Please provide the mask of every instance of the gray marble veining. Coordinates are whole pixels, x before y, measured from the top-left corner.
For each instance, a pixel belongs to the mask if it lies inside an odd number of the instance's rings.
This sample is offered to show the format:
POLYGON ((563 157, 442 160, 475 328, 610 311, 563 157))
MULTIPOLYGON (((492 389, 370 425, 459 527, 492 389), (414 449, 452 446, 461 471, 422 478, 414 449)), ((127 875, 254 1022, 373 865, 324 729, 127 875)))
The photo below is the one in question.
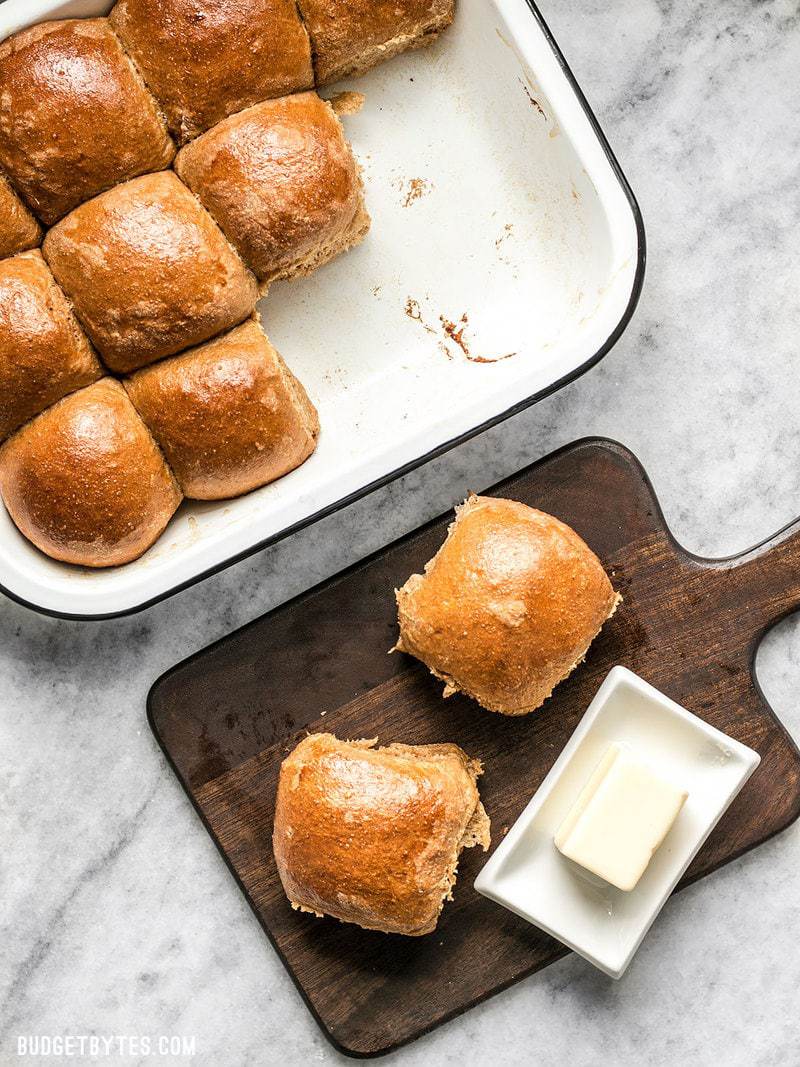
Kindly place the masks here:
MULTIPOLYGON (((555 396, 340 514, 135 618, 93 626, 47 620, 3 600, 0 615, 0 1063, 15 1063, 17 1034, 194 1035, 197 1064, 234 1066, 340 1061, 321 1036, 169 771, 146 726, 143 700, 152 680, 172 663, 445 509, 468 489, 485 487, 573 438, 597 433, 630 445, 648 468, 676 536, 697 553, 729 554, 768 536, 800 512, 800 211, 798 90, 800 9, 794 0, 545 0, 543 11, 605 129, 639 197, 649 233, 649 270, 641 305, 624 339, 597 368, 555 396)), ((798 924, 800 920, 800 831, 793 829, 671 901, 621 984, 612 983, 579 959, 568 958, 392 1057, 399 1064, 717 1064, 788 1064, 800 1061, 798 924)), ((759 676, 768 697, 793 734, 800 737, 800 622, 788 620, 767 637, 759 657, 759 676)), ((169 1062, 137 1055, 105 1062, 169 1062)))

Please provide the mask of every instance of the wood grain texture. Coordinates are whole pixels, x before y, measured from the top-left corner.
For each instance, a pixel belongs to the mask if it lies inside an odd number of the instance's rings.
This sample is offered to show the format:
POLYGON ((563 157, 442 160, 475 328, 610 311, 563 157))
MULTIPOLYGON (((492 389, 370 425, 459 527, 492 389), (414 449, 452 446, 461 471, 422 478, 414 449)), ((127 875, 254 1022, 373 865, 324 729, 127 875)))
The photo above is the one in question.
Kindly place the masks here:
POLYGON ((754 653, 767 628, 800 605, 800 523, 740 557, 712 562, 689 555, 671 538, 646 475, 630 452, 611 442, 587 440, 568 447, 491 490, 552 513, 573 527, 599 555, 625 602, 592 647, 585 664, 535 714, 517 719, 488 714, 463 696, 441 701, 441 686, 413 659, 387 653, 396 635, 394 591, 412 571, 419 571, 444 538, 451 513, 191 658, 160 679, 150 693, 149 716, 155 734, 311 1009, 333 1043, 351 1055, 370 1056, 395 1048, 565 954, 562 946, 527 923, 475 893, 471 885, 485 858, 480 849, 464 852, 453 902, 446 905, 436 932, 420 939, 389 936, 291 911, 279 883, 270 845, 279 761, 307 731, 326 730, 345 738, 378 736, 381 742, 454 742, 485 762, 480 792, 492 821, 493 848, 522 810, 560 752, 611 667, 620 662, 710 723, 759 751, 763 761, 690 868, 681 886, 696 880, 788 826, 800 813, 800 753, 765 701, 753 676, 754 653))

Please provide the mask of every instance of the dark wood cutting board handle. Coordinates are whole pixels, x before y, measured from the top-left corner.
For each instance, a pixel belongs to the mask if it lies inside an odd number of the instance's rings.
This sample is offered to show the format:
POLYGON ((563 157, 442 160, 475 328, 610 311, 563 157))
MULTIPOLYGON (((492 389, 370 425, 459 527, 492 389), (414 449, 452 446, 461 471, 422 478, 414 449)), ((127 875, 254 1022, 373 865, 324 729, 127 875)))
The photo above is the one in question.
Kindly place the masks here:
POLYGON ((721 579, 718 585, 721 611, 725 614, 742 612, 741 631, 754 651, 766 631, 783 618, 800 608, 800 519, 797 519, 773 537, 745 553, 730 560, 705 562, 720 573, 721 579))

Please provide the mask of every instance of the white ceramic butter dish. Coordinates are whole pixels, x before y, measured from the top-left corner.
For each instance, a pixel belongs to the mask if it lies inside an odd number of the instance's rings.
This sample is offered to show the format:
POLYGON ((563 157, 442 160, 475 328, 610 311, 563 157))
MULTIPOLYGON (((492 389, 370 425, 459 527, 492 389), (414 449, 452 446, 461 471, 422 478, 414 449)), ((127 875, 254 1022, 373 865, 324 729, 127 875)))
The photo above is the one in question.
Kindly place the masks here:
POLYGON ((617 666, 610 672, 575 731, 543 783, 476 879, 475 889, 549 933, 613 978, 621 977, 650 926, 703 843, 761 760, 756 752, 714 728, 673 701, 626 668, 617 666), (689 793, 683 808, 634 890, 623 892, 566 859, 555 847, 554 836, 605 753, 613 743, 624 745, 689 793))

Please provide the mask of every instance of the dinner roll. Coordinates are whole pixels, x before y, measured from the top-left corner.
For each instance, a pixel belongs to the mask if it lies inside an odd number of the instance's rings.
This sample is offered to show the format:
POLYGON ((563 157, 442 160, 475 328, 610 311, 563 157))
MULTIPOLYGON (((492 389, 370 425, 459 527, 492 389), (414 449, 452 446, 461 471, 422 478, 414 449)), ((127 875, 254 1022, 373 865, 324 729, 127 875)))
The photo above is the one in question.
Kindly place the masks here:
POLYGON ((257 283, 206 211, 172 171, 140 177, 115 188, 76 209, 47 234, 42 250, 54 276, 73 302, 80 321, 106 364, 114 371, 125 373, 204 341, 245 319, 252 311, 259 296, 257 283))
POLYGON ((490 842, 489 821, 480 800, 476 782, 482 765, 453 744, 408 746, 399 743, 376 749, 376 740, 342 741, 327 733, 307 736, 282 764, 278 787, 273 839, 274 853, 281 882, 294 909, 329 916, 373 930, 416 936, 433 932, 445 901, 451 898, 461 849, 481 843, 485 851, 490 842))
POLYGON ((0 259, 37 247, 42 243, 42 229, 39 223, 20 199, 4 175, 0 173, 0 259))
POLYGON ((317 84, 324 84, 363 73, 380 62, 408 49, 426 45, 453 21, 456 0, 298 0, 298 5, 311 38, 317 84))
POLYGON ((118 381, 105 378, 61 400, 16 433, 0 449, 0 493, 15 524, 32 543, 54 559, 90 567, 120 565, 138 557, 155 542, 179 504, 182 496, 159 450, 118 381))
POLYGON ((74 317, 70 306, 38 251, 29 251, 0 262, 0 442, 20 426, 68 393, 87 385, 102 377, 103 371, 92 349, 74 317))
POLYGON ((369 226, 358 170, 340 123, 330 105, 311 92, 258 104, 222 122, 182 150, 175 161, 178 174, 197 195, 262 282, 309 272, 362 239, 369 226))
POLYGON ((124 53, 106 18, 44 22, 22 31, 0 44, 0 161, 30 207, 46 224, 52 224, 79 204, 109 187, 146 172, 168 167, 176 151, 156 105, 124 53))
POLYGON ((227 334, 189 352, 138 372, 125 383, 129 395, 166 457, 186 497, 198 499, 221 499, 241 495, 280 477, 303 463, 316 447, 319 425, 317 414, 303 388, 268 341, 259 323, 252 319, 227 334))
POLYGON ((521 715, 535 710, 583 659, 590 644, 620 602, 596 556, 573 530, 553 517, 516 501, 472 496, 456 510, 456 518, 441 549, 426 566, 424 575, 413 574, 397 593, 400 634, 397 649, 421 659, 435 675, 445 681, 445 697, 461 690, 487 709, 509 715, 521 715))
POLYGON ((181 144, 228 116, 258 101, 313 87, 310 42, 293 0, 119 0, 110 15, 113 26, 167 115, 171 131, 181 144))

